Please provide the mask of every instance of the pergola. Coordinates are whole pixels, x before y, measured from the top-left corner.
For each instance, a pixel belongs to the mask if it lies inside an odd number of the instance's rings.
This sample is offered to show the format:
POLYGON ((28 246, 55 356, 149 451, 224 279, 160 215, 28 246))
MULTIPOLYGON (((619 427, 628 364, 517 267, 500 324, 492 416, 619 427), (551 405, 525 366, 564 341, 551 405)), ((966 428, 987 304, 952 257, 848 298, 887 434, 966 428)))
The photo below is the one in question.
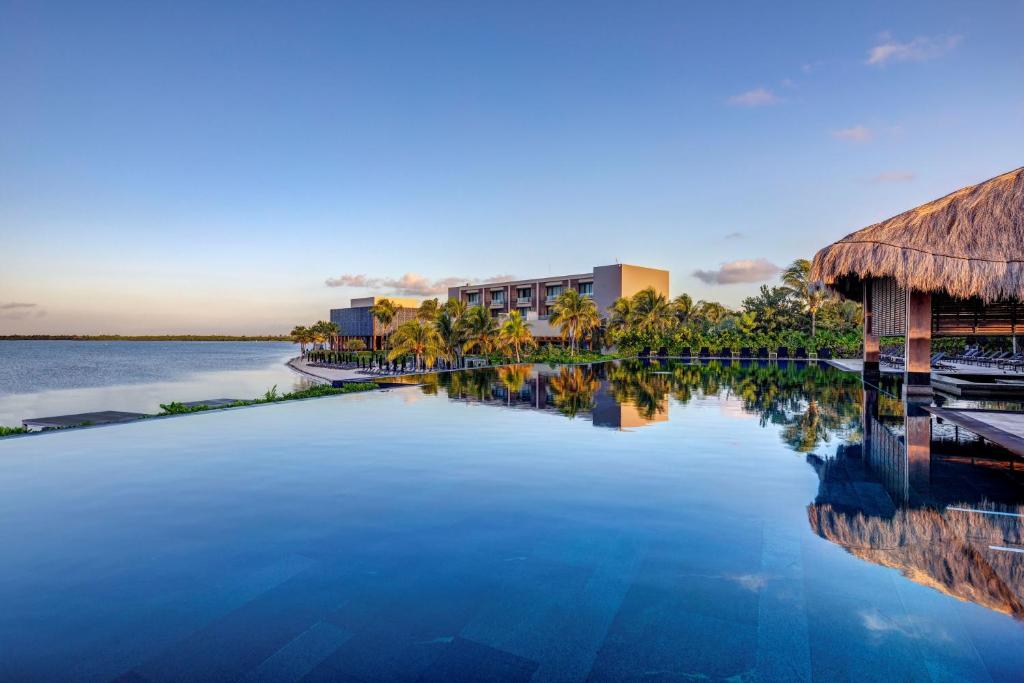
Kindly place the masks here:
POLYGON ((878 372, 879 336, 905 336, 905 386, 909 393, 930 390, 931 336, 1016 335, 1024 325, 1024 167, 969 187, 852 233, 816 253, 811 275, 845 297, 864 303, 864 372, 878 372))

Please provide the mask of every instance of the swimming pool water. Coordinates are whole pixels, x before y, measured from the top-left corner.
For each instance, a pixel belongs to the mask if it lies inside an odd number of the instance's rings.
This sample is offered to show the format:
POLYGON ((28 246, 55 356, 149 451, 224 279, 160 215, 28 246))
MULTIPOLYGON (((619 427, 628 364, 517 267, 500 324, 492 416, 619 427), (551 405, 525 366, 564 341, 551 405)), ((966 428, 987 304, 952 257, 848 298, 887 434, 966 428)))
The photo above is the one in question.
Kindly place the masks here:
POLYGON ((1020 461, 932 421, 851 375, 825 367, 623 364, 557 368, 529 366, 432 376, 421 386, 0 441, 0 680, 17 681, 754 680, 1019 680, 1024 667, 1024 552, 1020 461))

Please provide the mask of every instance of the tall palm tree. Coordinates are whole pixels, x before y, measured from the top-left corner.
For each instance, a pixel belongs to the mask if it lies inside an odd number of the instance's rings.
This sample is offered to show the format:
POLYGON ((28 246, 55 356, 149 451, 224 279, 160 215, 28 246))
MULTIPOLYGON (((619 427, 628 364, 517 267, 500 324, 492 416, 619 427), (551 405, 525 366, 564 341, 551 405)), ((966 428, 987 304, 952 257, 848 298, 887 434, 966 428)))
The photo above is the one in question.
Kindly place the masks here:
POLYGON ((435 328, 441 342, 442 352, 441 357, 450 362, 456 362, 460 355, 465 338, 465 330, 459 319, 453 316, 446 306, 444 307, 434 323, 435 328))
POLYGON ((721 322, 729 313, 729 309, 719 302, 700 300, 694 307, 692 314, 696 318, 700 319, 713 326, 721 322))
POLYGON ((443 352, 441 339, 435 327, 418 319, 409 321, 398 327, 393 336, 394 348, 388 353, 388 358, 392 361, 410 354, 414 356, 417 368, 424 364, 430 367, 443 352))
POLYGON ((609 308, 608 331, 613 335, 624 333, 630 329, 633 323, 633 312, 632 299, 628 297, 619 297, 609 308))
POLYGON ((810 277, 811 263, 808 259, 796 259, 791 265, 782 272, 781 279, 785 287, 789 289, 800 303, 803 309, 811 315, 811 335, 814 336, 816 331, 816 319, 818 311, 829 298, 828 292, 820 282, 813 281, 810 277))
POLYGON ((453 319, 457 321, 463 317, 468 312, 468 304, 460 299, 448 299, 442 307, 443 311, 448 313, 453 319))
POLYGON ((513 349, 515 357, 517 363, 521 362, 521 348, 535 348, 537 343, 530 329, 531 325, 525 321, 519 311, 512 311, 501 326, 499 333, 499 342, 509 348, 513 349))
POLYGON ((480 355, 486 355, 494 350, 498 334, 498 324, 496 319, 491 315, 489 311, 481 306, 475 306, 470 308, 460 321, 466 337, 463 343, 463 350, 467 352, 475 348, 480 355))
POLYGON ((333 340, 339 331, 338 327, 335 323, 321 320, 314 324, 309 330, 313 337, 314 342, 323 348, 326 343, 333 340))
POLYGON ((692 298, 688 294, 684 293, 678 296, 673 300, 672 304, 676 317, 680 323, 684 324, 688 322, 693 311, 694 306, 692 298))
POLYGON ((312 335, 308 328, 302 325, 296 325, 293 329, 290 334, 292 341, 300 345, 300 355, 305 355, 306 351, 306 344, 310 342, 312 335))
POLYGON ((441 310, 438 298, 424 300, 417 311, 417 318, 426 322, 435 322, 441 310))
POLYGON ((553 305, 549 320, 551 324, 560 328, 562 338, 569 340, 570 354, 575 354, 579 340, 583 339, 588 333, 600 326, 601 320, 597 307, 592 298, 584 296, 574 289, 567 289, 560 294, 553 305))
POLYGON ((639 331, 648 333, 659 338, 672 329, 676 322, 676 312, 665 295, 657 292, 650 287, 635 293, 632 304, 634 324, 639 331))
POLYGON ((390 328, 398 312, 398 306, 388 298, 382 298, 373 305, 370 309, 371 314, 376 322, 380 324, 383 340, 384 350, 388 350, 388 343, 391 330, 390 328))

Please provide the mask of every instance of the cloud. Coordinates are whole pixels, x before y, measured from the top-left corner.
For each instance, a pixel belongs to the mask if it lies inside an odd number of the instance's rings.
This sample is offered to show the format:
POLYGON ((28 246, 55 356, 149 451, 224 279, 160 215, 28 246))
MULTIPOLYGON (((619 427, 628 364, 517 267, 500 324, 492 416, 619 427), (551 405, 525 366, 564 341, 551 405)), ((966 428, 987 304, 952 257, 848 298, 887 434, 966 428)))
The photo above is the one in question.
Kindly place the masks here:
POLYGON ((868 142, 873 138, 874 134, 871 129, 863 125, 857 125, 832 131, 832 136, 838 139, 858 143, 868 142))
POLYGON ((915 180, 917 176, 915 172, 911 171, 891 170, 893 171, 885 171, 873 177, 871 180, 876 183, 888 183, 909 182, 915 180))
POLYGON ((747 236, 743 232, 736 231, 725 234, 722 239, 729 240, 734 240, 743 239, 747 236))
POLYGON ((720 285, 742 283, 754 283, 766 281, 779 273, 781 268, 764 258, 744 259, 724 263, 717 270, 694 270, 693 275, 706 284, 720 285))
POLYGON ((929 37, 923 36, 915 38, 908 42, 900 42, 894 39, 888 33, 883 33, 878 40, 878 44, 874 45, 869 51, 866 64, 876 66, 883 66, 891 62, 923 62, 938 58, 955 48, 961 40, 961 35, 940 35, 929 37))
POLYGON ((762 87, 759 87, 728 98, 728 103, 733 106, 752 107, 757 107, 775 104, 782 100, 770 90, 762 87))
POLYGON ((332 288, 349 287, 380 290, 390 294, 412 296, 433 296, 447 293, 449 287, 461 285, 467 282, 477 282, 486 283, 512 280, 515 276, 507 275, 498 275, 487 278, 479 279, 460 277, 449 277, 433 279, 408 271, 400 277, 373 277, 363 274, 345 274, 335 277, 330 277, 325 280, 325 285, 332 288))
POLYGON ((37 304, 33 303, 17 302, 9 302, 7 303, 0 303, 0 318, 13 320, 17 320, 35 317, 39 318, 46 315, 46 311, 39 308, 37 304))

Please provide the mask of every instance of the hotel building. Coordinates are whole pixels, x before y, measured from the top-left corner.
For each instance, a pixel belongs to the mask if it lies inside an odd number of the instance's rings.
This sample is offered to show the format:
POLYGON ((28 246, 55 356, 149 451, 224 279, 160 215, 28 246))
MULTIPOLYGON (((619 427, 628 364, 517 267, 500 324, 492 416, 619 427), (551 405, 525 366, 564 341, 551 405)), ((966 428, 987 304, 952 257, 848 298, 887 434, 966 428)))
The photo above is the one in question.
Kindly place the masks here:
POLYGON ((330 321, 339 327, 339 337, 343 343, 355 339, 362 340, 368 349, 380 348, 383 336, 387 333, 393 331, 402 324, 416 318, 419 302, 414 299, 387 296, 389 297, 367 297, 350 299, 350 308, 330 309, 330 321), (384 298, 388 299, 398 307, 396 315, 390 326, 386 329, 373 317, 371 309, 376 302, 384 298))
POLYGON ((559 295, 567 289, 575 289, 583 295, 593 298, 602 317, 607 317, 609 308, 617 298, 630 296, 650 286, 659 293, 669 296, 669 272, 664 270, 623 264, 594 267, 591 272, 559 276, 552 276, 502 282, 471 284, 449 288, 449 299, 460 299, 470 306, 480 305, 489 310, 496 318, 518 310, 531 324, 531 330, 538 339, 547 340, 560 339, 560 333, 547 322, 552 306, 559 295))

